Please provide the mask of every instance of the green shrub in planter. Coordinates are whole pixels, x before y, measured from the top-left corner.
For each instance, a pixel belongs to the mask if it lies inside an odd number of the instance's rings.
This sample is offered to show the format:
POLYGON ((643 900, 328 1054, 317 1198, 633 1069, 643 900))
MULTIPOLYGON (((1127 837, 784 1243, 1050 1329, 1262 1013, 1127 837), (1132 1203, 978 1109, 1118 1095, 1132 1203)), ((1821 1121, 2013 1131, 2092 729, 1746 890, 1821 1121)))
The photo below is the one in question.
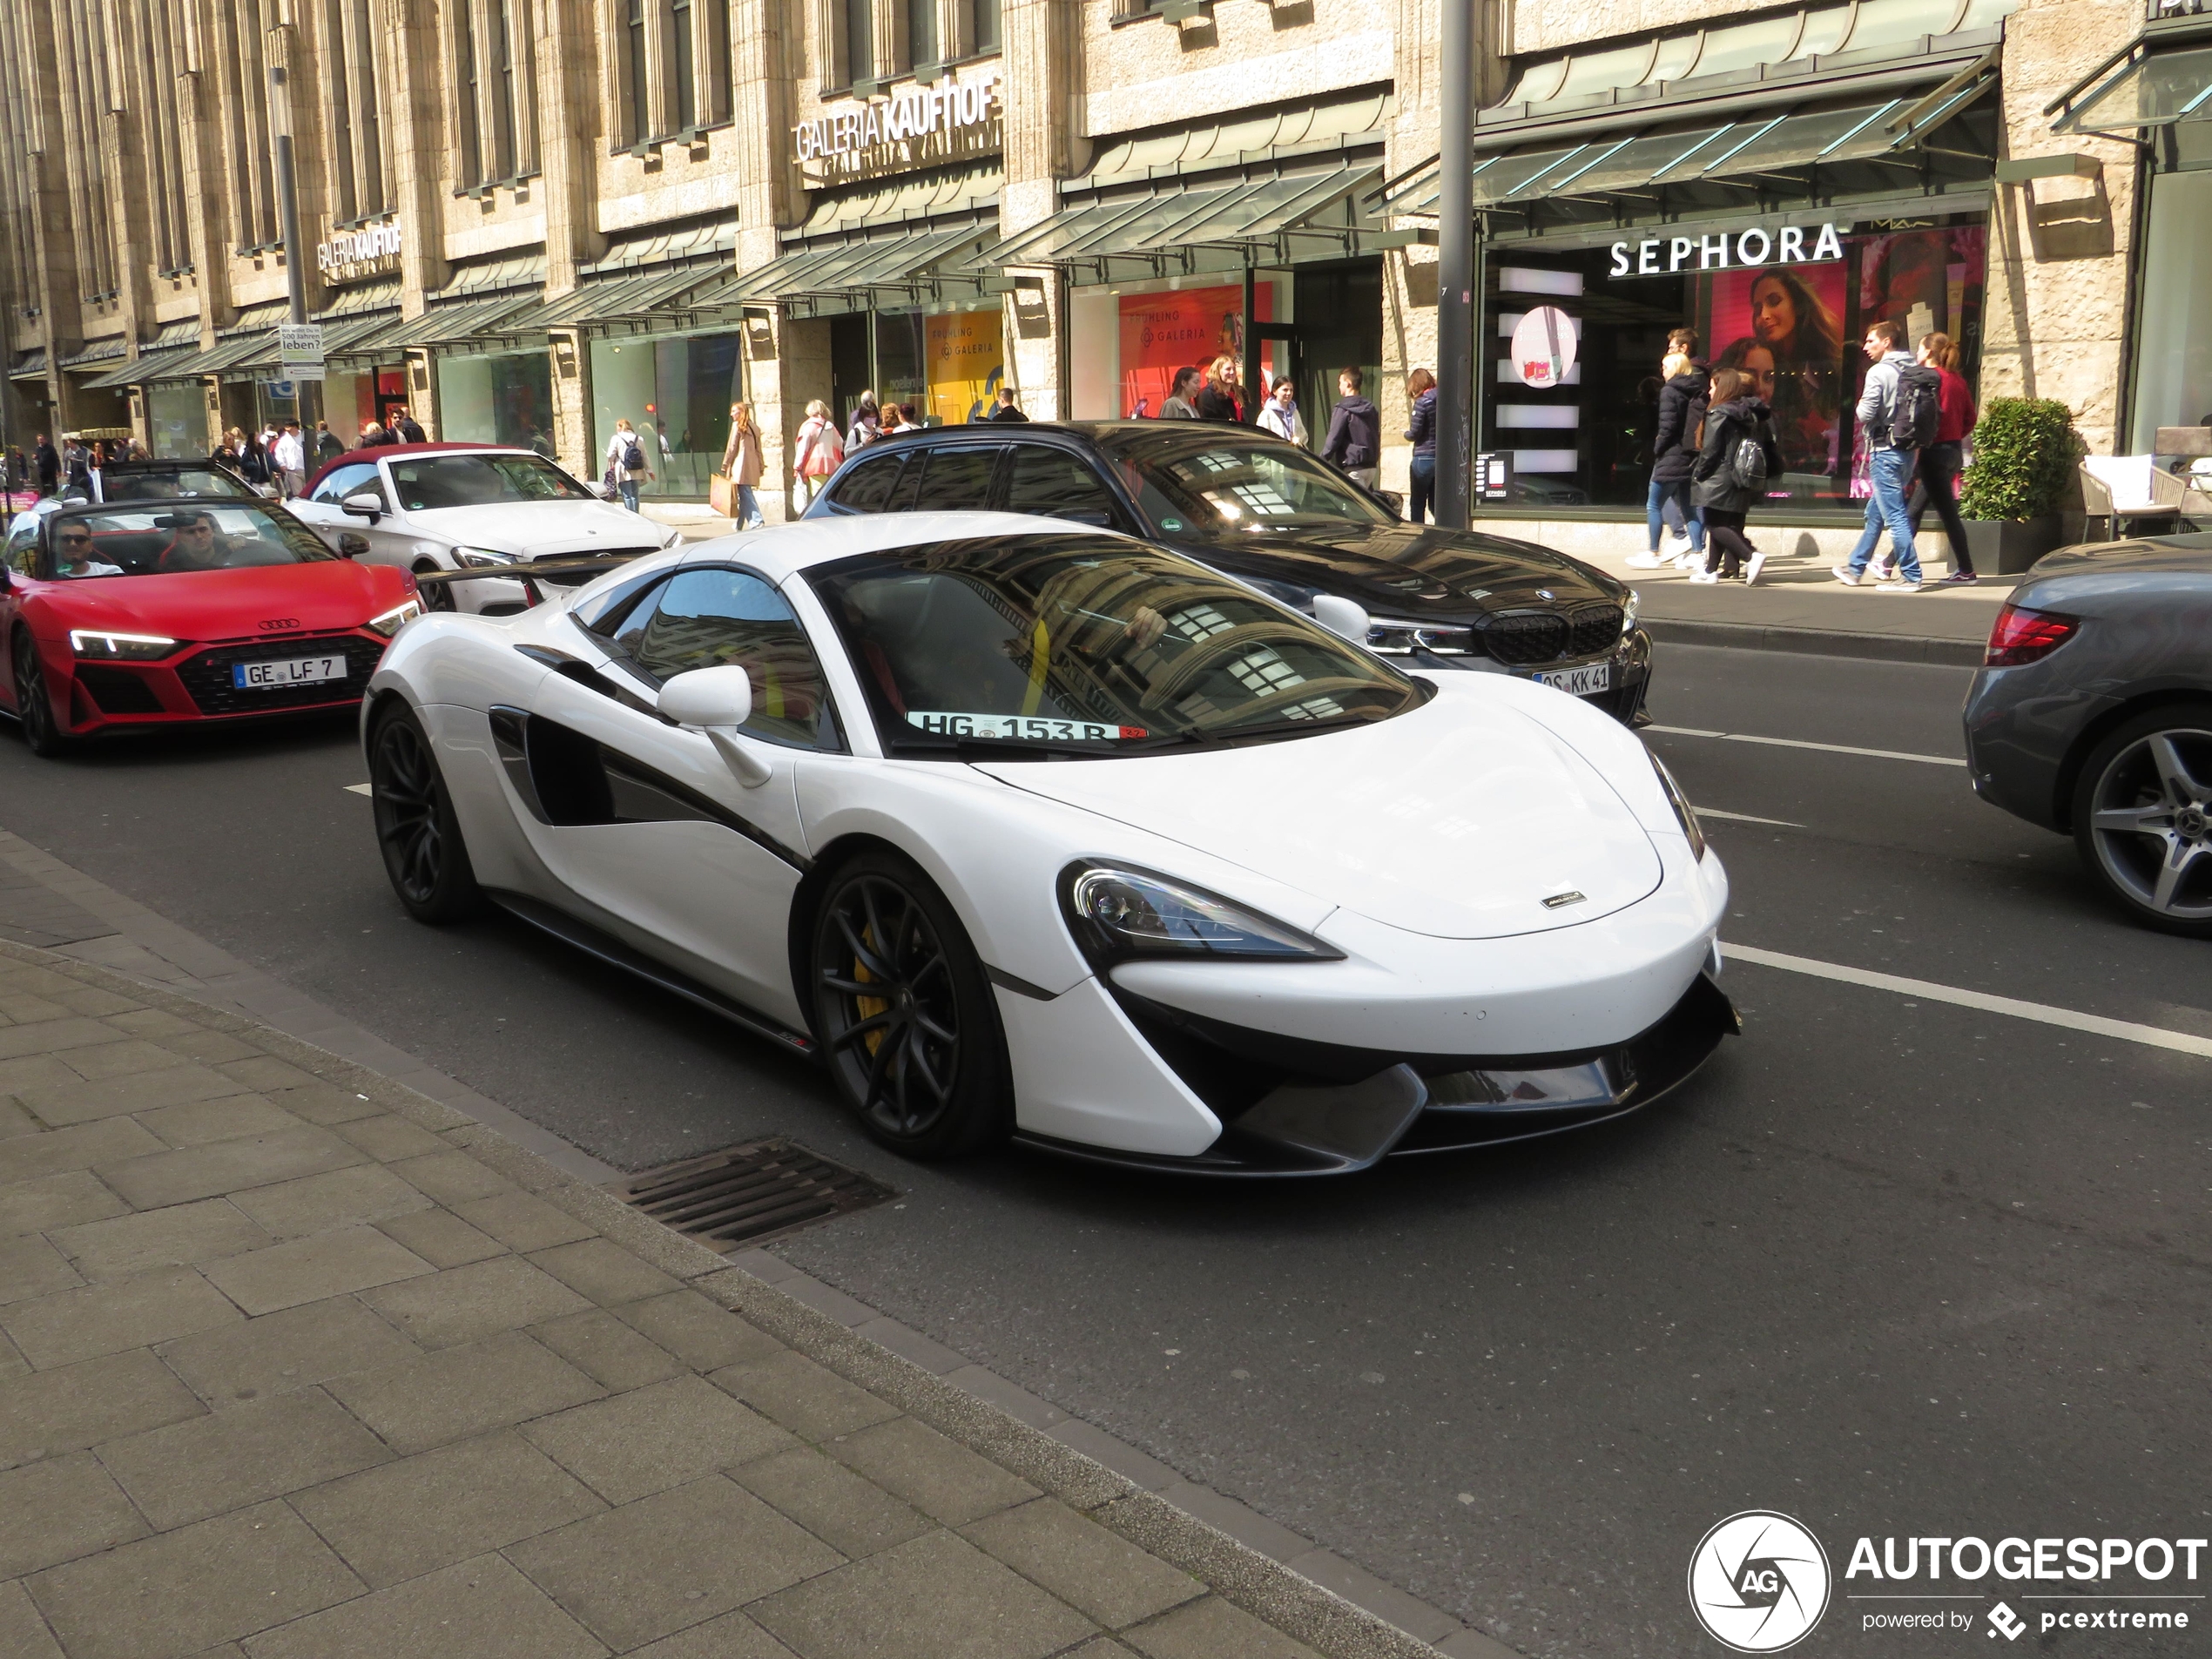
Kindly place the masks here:
POLYGON ((2047 399, 1994 398, 1984 406, 1971 438, 1974 461, 1963 475, 1959 502, 1964 518, 1989 521, 2035 519, 2054 511, 2070 484, 2086 446, 2074 428, 2074 412, 2061 401, 2047 399))

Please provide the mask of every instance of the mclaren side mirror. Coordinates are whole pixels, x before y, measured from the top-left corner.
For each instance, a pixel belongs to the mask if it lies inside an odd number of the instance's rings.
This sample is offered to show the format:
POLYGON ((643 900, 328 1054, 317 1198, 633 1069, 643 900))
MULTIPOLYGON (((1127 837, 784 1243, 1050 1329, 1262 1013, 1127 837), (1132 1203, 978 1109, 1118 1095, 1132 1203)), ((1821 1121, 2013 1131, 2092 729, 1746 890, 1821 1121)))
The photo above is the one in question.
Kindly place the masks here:
POLYGON ((658 711, 674 725, 707 735, 742 786, 751 788, 765 784, 773 773, 766 762, 743 741, 738 732, 752 712, 752 699, 748 671, 738 664, 693 670, 673 677, 662 687, 658 698, 658 711))
POLYGON ((1313 616, 1322 627, 1352 643, 1364 646, 1368 641, 1371 618, 1366 610, 1355 603, 1337 596, 1322 594, 1313 599, 1313 616))
POLYGON ((380 521, 384 510, 383 502, 374 493, 363 491, 345 497, 340 502, 341 509, 349 515, 367 517, 372 525, 380 521))
POLYGON ((356 560, 365 556, 370 552, 370 544, 366 537, 355 532, 344 532, 338 537, 337 549, 341 557, 356 560))

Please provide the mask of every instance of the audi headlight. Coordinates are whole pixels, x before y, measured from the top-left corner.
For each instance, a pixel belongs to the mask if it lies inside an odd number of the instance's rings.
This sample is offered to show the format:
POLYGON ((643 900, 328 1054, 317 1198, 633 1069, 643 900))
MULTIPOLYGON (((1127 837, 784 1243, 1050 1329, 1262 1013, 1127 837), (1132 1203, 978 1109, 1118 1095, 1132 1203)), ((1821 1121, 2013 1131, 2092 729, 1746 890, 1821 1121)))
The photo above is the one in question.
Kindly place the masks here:
POLYGON ((1215 956, 1249 960, 1335 961, 1343 959, 1342 952, 1293 927, 1200 888, 1143 870, 1118 866, 1075 865, 1063 873, 1060 888, 1063 909, 1078 944, 1096 966, 1130 958, 1170 959, 1215 956))
POLYGON ((480 568, 516 563, 519 555, 485 548, 456 547, 451 550, 457 563, 465 568, 480 568))
POLYGON ((69 637, 75 656, 83 658, 137 660, 154 660, 168 656, 176 649, 179 642, 167 637, 94 630, 71 630, 69 637))
POLYGON ((1622 607, 1623 618, 1622 626, 1622 634, 1624 637, 1634 631, 1636 625, 1640 607, 1640 593, 1632 588, 1628 593, 1622 607))
POLYGON ((1706 852, 1706 840, 1700 823, 1689 800, 1656 754, 1647 752, 1662 786, 1689 844, 1694 860, 1701 862, 1706 852))
POLYGON ((418 600, 410 599, 368 621, 365 625, 370 630, 388 638, 394 637, 404 624, 422 614, 422 607, 418 600))

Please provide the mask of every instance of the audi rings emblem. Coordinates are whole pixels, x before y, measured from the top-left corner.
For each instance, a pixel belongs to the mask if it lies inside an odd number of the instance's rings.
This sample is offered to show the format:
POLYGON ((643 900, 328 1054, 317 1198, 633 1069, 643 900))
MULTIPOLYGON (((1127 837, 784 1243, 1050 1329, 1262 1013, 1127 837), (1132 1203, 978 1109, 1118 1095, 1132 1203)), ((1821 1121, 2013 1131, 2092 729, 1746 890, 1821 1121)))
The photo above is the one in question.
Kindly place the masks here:
POLYGON ((257 624, 261 631, 274 631, 298 629, 301 624, 297 618, 267 618, 257 624))

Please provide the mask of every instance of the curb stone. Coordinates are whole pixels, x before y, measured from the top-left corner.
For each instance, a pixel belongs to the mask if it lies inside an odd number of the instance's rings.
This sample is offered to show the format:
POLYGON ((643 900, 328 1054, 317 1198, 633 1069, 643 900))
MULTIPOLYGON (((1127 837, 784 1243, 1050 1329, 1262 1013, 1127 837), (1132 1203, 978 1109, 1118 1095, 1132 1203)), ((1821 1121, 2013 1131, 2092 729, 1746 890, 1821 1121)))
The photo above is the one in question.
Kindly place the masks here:
POLYGON ((1930 637, 1900 636, 1776 625, 1644 617, 1639 624, 1656 643, 1721 647, 1973 668, 1982 665, 1986 649, 1983 642, 1930 637))
MULTIPOLYGON (((38 968, 192 1021, 206 1029, 251 1034, 256 1044, 320 1082, 343 1089, 421 1128, 757 1325, 816 1364, 886 1400, 956 1442, 1031 1482, 1116 1535, 1185 1572, 1238 1608, 1332 1659, 1435 1659, 1439 1649, 1163 1500, 1110 1469, 874 1342, 462 1114, 364 1066, 260 1022, 73 958, 0 939, 0 959, 38 968)), ((1484 1659, 1514 1659, 1513 1650, 1470 1629, 1451 1638, 1451 1650, 1484 1659)))

